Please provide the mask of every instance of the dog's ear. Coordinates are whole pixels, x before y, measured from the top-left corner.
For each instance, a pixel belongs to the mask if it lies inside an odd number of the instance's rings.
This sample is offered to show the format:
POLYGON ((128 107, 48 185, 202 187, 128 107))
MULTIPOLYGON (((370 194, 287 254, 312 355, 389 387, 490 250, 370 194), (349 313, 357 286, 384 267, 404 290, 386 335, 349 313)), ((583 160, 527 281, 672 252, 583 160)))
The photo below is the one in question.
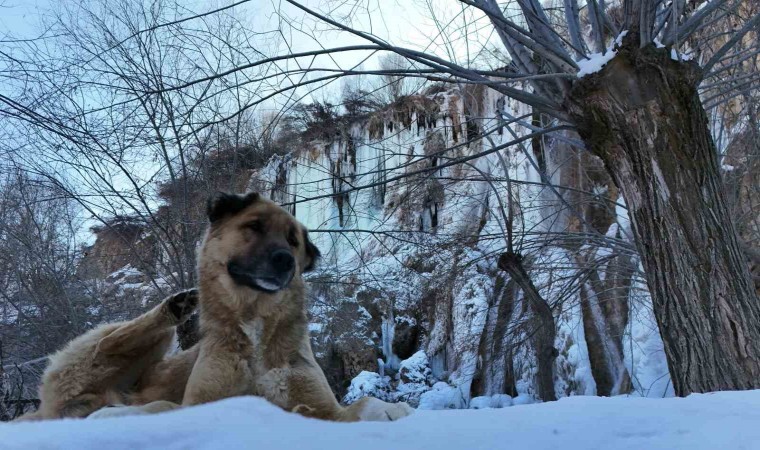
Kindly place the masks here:
POLYGON ((310 241, 307 230, 303 229, 303 238, 305 246, 305 252, 307 259, 305 266, 303 270, 304 273, 313 270, 317 262, 321 256, 319 249, 310 241))
POLYGON ((211 224, 227 216, 233 215, 238 213, 259 199, 259 194, 254 192, 244 195, 230 194, 222 192, 217 192, 210 197, 207 203, 207 215, 211 224))

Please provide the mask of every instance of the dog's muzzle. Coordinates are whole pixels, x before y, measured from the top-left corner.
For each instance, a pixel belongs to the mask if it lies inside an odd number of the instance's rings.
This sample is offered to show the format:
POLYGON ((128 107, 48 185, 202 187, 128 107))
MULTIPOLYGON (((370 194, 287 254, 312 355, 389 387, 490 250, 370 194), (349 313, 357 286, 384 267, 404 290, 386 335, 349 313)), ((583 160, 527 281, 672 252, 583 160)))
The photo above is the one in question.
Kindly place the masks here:
POLYGON ((230 261, 227 266, 228 272, 235 282, 263 292, 274 293, 287 287, 294 277, 296 262, 294 257, 289 249, 277 248, 265 254, 247 258, 240 258, 230 261))

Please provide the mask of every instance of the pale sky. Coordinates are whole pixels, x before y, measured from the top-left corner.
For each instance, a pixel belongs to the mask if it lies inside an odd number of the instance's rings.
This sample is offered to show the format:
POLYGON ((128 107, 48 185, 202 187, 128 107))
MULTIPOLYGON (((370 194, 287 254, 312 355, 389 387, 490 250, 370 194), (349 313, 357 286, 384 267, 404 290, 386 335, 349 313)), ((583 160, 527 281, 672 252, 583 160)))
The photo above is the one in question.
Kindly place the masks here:
MULTIPOLYGON (((479 48, 479 44, 493 38, 490 34, 490 27, 483 27, 482 15, 478 15, 479 22, 472 22, 472 12, 467 12, 467 21, 462 14, 462 4, 455 0, 352 0, 348 1, 322 0, 304 0, 306 5, 322 13, 330 12, 333 17, 339 17, 351 11, 355 26, 397 45, 430 51, 442 56, 453 57, 461 61, 467 58, 468 51, 474 53, 479 48), (470 39, 463 39, 462 34, 466 24, 470 39), (443 33, 436 25, 436 21, 443 29, 443 33), (351 8, 358 4, 362 7, 351 8)), ((39 36, 42 29, 42 17, 53 9, 68 4, 75 5, 77 0, 0 0, 0 39, 6 38, 10 33, 13 37, 27 39, 39 36)), ((255 0, 235 8, 235 15, 240 18, 249 13, 252 23, 263 28, 272 29, 277 26, 278 10, 290 17, 301 20, 305 17, 304 13, 296 8, 276 0, 262 1, 255 0)), ((188 10, 185 17, 217 8, 235 1, 179 0, 188 10)), ((321 46, 330 47, 366 42, 358 37, 336 32, 321 35, 321 46)), ((292 41, 294 51, 313 49, 318 45, 307 36, 294 33, 292 41)), ((337 62, 349 64, 357 59, 347 54, 335 56, 337 62)))

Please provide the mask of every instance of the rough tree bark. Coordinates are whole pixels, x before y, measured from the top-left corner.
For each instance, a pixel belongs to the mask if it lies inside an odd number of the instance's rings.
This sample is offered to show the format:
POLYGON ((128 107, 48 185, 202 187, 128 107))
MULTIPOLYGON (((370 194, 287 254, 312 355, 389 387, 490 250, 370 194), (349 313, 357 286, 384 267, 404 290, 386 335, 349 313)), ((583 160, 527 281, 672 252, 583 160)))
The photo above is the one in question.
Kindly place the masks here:
POLYGON ((508 273, 513 281, 521 288, 534 316, 535 326, 532 327, 532 340, 535 346, 538 363, 537 378, 539 397, 544 401, 553 401, 557 400, 554 384, 554 363, 558 355, 558 351, 554 346, 556 334, 556 327, 553 314, 549 305, 541 296, 524 266, 522 255, 511 252, 506 252, 499 257, 498 268, 508 273))
POLYGON ((651 45, 640 49, 636 37, 625 39, 617 55, 600 72, 587 76, 575 83, 566 105, 587 147, 602 159, 626 201, 647 279, 676 394, 682 396, 695 392, 759 388, 760 382, 760 305, 739 245, 723 191, 715 147, 709 131, 707 118, 696 90, 702 73, 696 63, 673 61, 667 49, 657 49, 651 45))

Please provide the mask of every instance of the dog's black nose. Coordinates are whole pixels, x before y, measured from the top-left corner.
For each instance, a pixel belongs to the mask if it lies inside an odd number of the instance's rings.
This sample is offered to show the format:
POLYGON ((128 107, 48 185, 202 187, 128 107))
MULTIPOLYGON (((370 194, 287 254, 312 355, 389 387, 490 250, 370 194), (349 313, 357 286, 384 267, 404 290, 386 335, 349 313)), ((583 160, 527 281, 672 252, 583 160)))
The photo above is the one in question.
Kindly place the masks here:
POLYGON ((271 264, 274 270, 281 273, 290 271, 294 268, 295 264, 295 260, 292 254, 288 250, 280 249, 271 253, 270 260, 271 264))

